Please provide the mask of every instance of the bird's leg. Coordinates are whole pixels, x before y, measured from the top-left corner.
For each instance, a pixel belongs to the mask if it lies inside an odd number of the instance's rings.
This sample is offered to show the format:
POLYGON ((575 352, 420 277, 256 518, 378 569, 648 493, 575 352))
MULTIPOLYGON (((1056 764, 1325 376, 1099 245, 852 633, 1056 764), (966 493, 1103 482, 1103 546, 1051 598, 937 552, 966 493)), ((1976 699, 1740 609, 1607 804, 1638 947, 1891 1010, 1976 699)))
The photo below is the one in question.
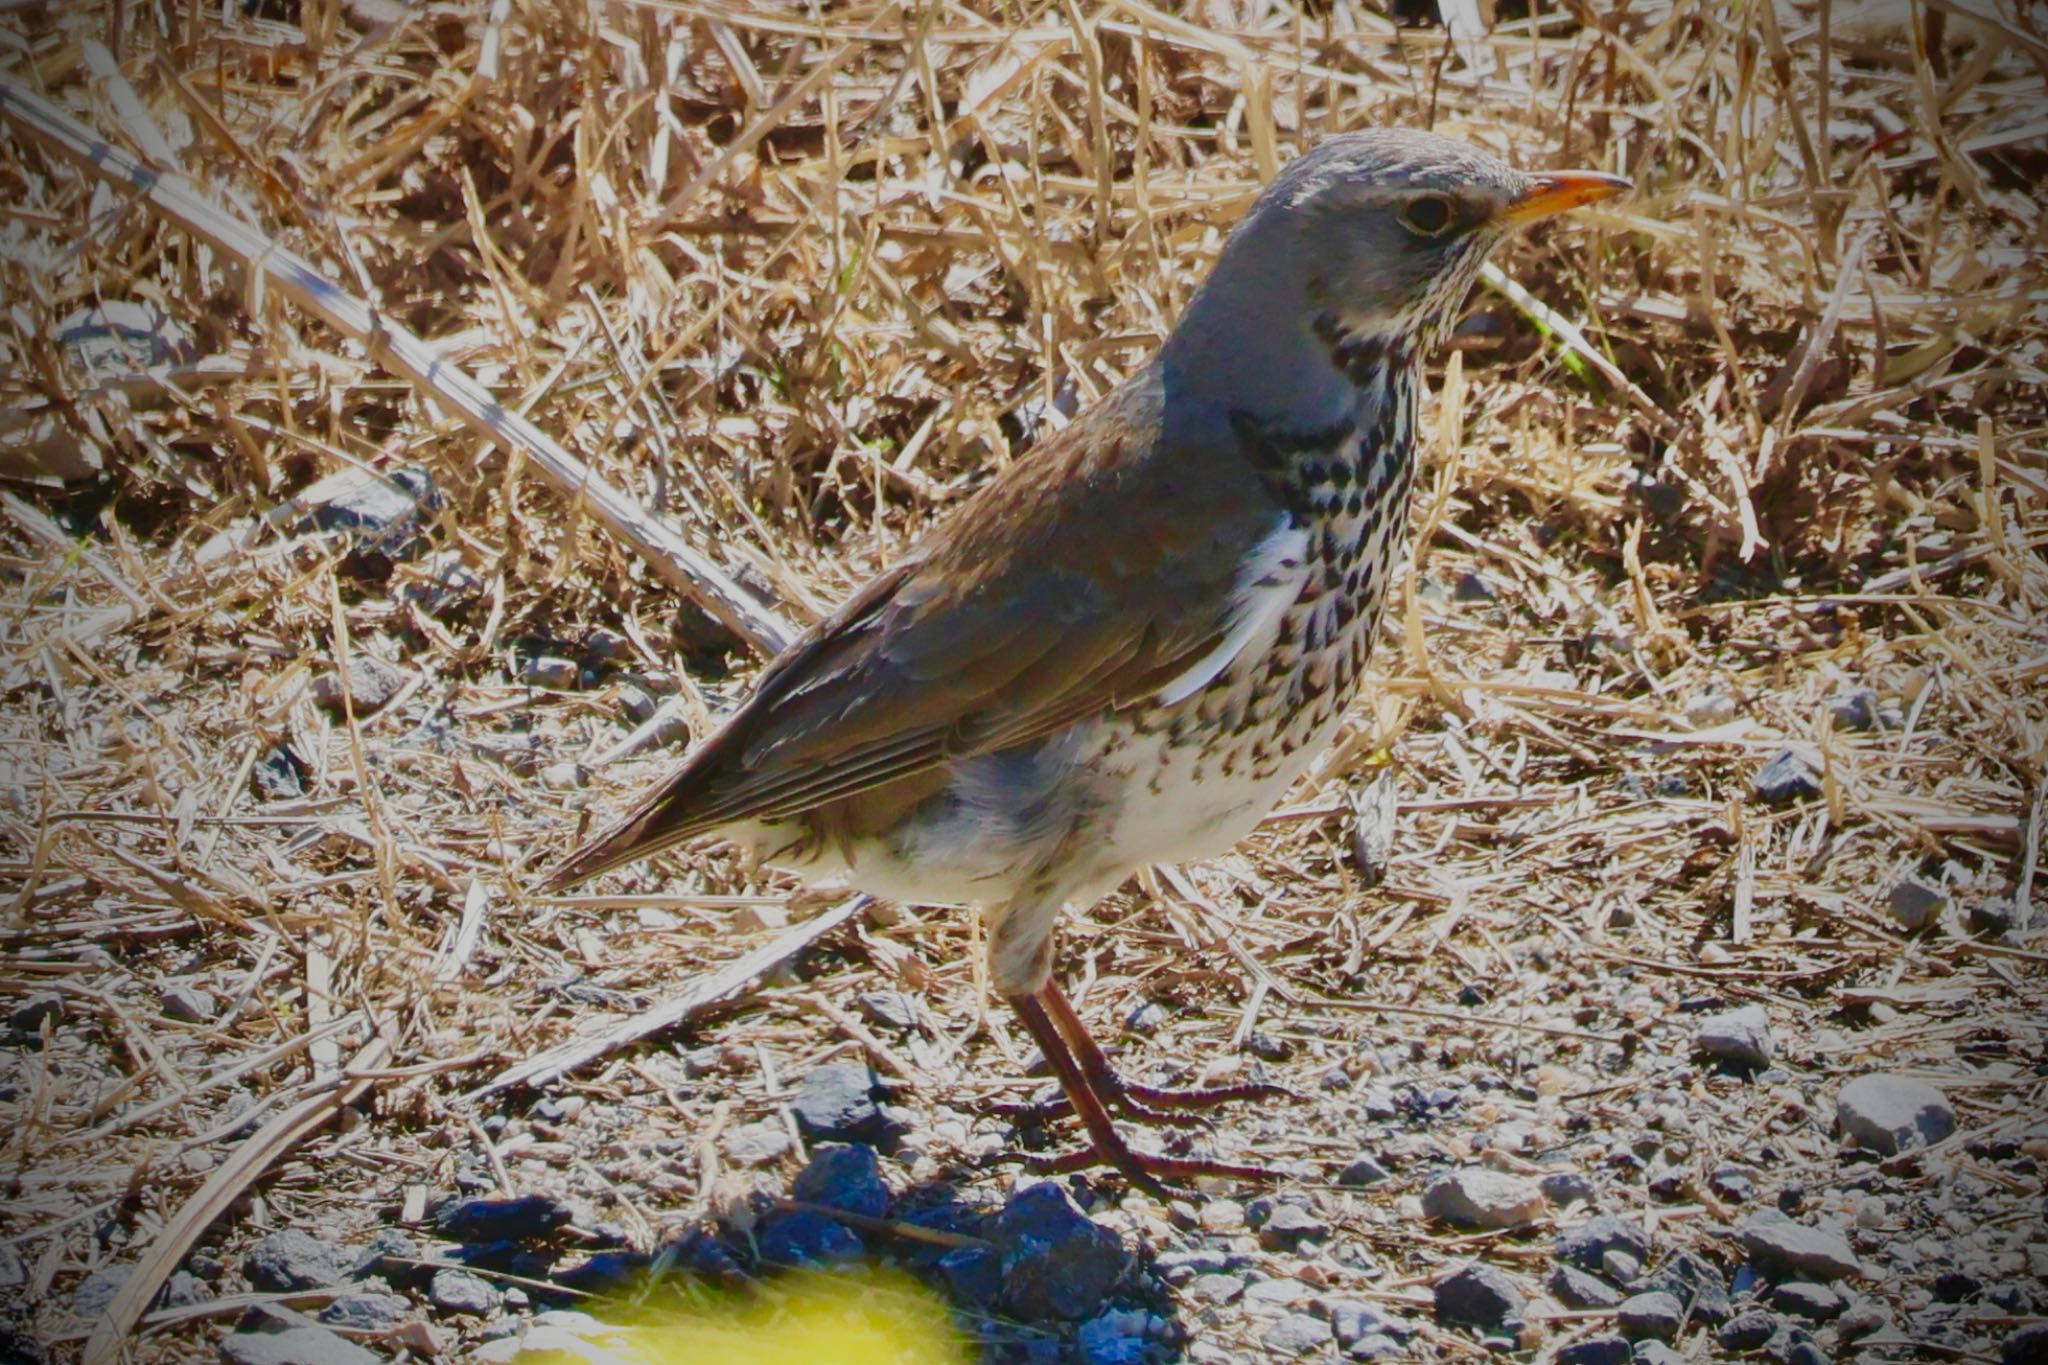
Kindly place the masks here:
POLYGON ((1078 1066, 1096 1092, 1132 1118, 1157 1122, 1172 1122, 1176 1116, 1168 1111, 1202 1110, 1241 1100, 1288 1094, 1286 1087, 1258 1081, 1186 1090, 1163 1089, 1125 1081, 1118 1075, 1108 1057, 1094 1041, 1072 1005, 1056 982, 1049 979, 1040 992, 1049 1014, 1074 1053, 1078 1066))
POLYGON ((1077 1061, 1048 1007, 1044 987, 1037 992, 1009 996, 1008 1000, 1047 1059, 1090 1140, 1089 1150, 1029 1163, 1045 1172, 1062 1172, 1097 1163, 1112 1165, 1140 1188, 1156 1196, 1165 1196, 1165 1181, 1188 1181, 1205 1176, 1265 1182, 1279 1178, 1278 1173, 1262 1166, 1140 1153, 1129 1147, 1120 1136, 1107 1109, 1077 1061))

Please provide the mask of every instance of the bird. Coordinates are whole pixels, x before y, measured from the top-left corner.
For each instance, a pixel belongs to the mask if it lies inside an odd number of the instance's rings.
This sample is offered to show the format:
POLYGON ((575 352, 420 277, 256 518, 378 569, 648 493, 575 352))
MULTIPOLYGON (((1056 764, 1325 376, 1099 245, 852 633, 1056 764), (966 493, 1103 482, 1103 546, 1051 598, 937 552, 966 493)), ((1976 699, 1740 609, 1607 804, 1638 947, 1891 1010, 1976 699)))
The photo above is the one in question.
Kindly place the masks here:
POLYGON ((702 835, 718 835, 763 861, 903 904, 973 904, 982 918, 988 973, 1053 1072, 1087 1145, 1039 1164, 1048 1171, 1108 1166, 1152 1193, 1204 1179, 1269 1180, 1269 1167, 1143 1150, 1124 1139, 1112 1112, 1145 1123, 1273 1092, 1261 1083, 1172 1092, 1123 1081, 1054 976, 1056 927, 1063 908, 1089 906, 1142 867, 1215 857, 1245 837, 1332 739, 1363 673, 1390 577, 1404 554, 1424 362, 1453 322, 1490 251, 1518 227, 1629 189, 1626 178, 1595 171, 1525 170, 1448 135, 1391 127, 1330 135, 1282 167, 1227 236, 1215 263, 1154 355, 1122 383, 1013 463, 768 663, 736 710, 616 822, 565 857, 547 883, 557 890, 702 835))

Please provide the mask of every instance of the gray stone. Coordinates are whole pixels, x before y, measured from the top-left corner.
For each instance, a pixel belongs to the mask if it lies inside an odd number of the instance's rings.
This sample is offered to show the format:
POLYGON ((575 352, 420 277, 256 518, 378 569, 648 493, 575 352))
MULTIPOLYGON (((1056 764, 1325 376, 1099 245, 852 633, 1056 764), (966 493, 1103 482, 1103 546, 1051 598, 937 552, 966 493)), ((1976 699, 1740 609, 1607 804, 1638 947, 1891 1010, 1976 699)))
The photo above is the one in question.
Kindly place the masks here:
POLYGON ((519 681, 533 687, 555 690, 574 690, 580 678, 581 670, 574 660, 553 656, 532 656, 521 661, 518 674, 519 681))
POLYGON ((1352 1299, 1332 1299, 1324 1302, 1322 1306, 1330 1321, 1338 1343, 1347 1348, 1366 1337, 1379 1336, 1401 1341, 1413 1336, 1419 1330, 1419 1325, 1411 1319, 1390 1313, 1374 1303, 1352 1299))
POLYGON ((1727 1280, 1710 1262, 1690 1251, 1680 1250, 1667 1257, 1662 1264, 1631 1287, 1638 1292, 1662 1290, 1677 1297, 1692 1317, 1711 1323, 1724 1322, 1733 1312, 1727 1280))
POLYGON ((440 507, 442 498, 429 473, 418 468, 371 469, 351 466, 308 485, 293 501, 301 513, 294 529, 342 533, 355 553, 396 556, 411 547, 420 529, 423 511, 440 507))
POLYGON ((1756 797, 1770 804, 1782 804, 1819 795, 1822 789, 1818 775, 1811 764, 1797 751, 1786 749, 1770 759, 1755 777, 1753 787, 1756 797))
POLYGON ((245 1256, 241 1267, 252 1288, 263 1292, 276 1293, 331 1288, 344 1282, 348 1269, 338 1248, 297 1229, 287 1229, 262 1238, 245 1256))
POLYGON ((1077 1208, 1062 1185, 1044 1183, 1025 1188, 1009 1199, 997 1221, 994 1239, 1002 1256, 1004 1301, 1012 1312, 1029 1321, 1050 1318, 1077 1320, 1092 1316, 1124 1272, 1125 1254, 1117 1234, 1092 1222, 1077 1208))
POLYGON ((485 1316, 496 1310, 500 1301, 497 1290, 484 1279, 467 1271, 450 1268, 436 1270, 429 1285, 429 1299, 435 1308, 445 1313, 485 1316))
POLYGON ((1305 1354, 1331 1341, 1331 1325, 1324 1320, 1305 1313, 1289 1313, 1272 1324, 1262 1336, 1261 1342, 1268 1350, 1277 1354, 1292 1355, 1305 1354))
POLYGON ((167 1018, 185 1022, 202 1023, 211 1020, 219 1006, 207 991, 187 983, 177 983, 165 988, 161 1001, 162 1012, 167 1018))
POLYGON ((1840 1315, 1846 1306, 1842 1297, 1826 1285, 1794 1280, 1777 1285, 1769 1295, 1772 1306, 1785 1313, 1815 1321, 1830 1320, 1840 1315))
POLYGON ((1553 1253, 1557 1259, 1590 1270, 1598 1270, 1608 1250, 1620 1249, 1636 1257, 1639 1263, 1649 1258, 1651 1248, 1649 1236, 1639 1225, 1610 1215, 1600 1215, 1559 1233, 1553 1241, 1553 1253))
POLYGON ((211 1292, 202 1280, 189 1271, 181 1269, 172 1273, 166 1280, 156 1299, 155 1306, 159 1308, 177 1308, 192 1307, 211 1298, 211 1292))
POLYGON ((1709 1177, 1709 1187, 1719 1197, 1734 1203, 1744 1203, 1754 1199, 1756 1192, 1755 1175, 1745 1167, 1732 1163, 1725 1163, 1715 1168, 1709 1177))
POLYGON ((1890 1309, 1882 1300, 1865 1297, 1854 1302, 1837 1318, 1835 1324, 1841 1340, 1845 1342, 1854 1341, 1889 1327, 1893 1321, 1890 1309))
POLYGON ((1610 1248, 1602 1253, 1600 1271, 1605 1279, 1614 1284, 1625 1285, 1632 1283, 1643 1273, 1640 1259, 1627 1250, 1620 1248, 1610 1248))
POLYGON ((1547 1173, 1539 1179, 1539 1187, 1544 1197, 1554 1206, 1562 1208, 1576 1202, 1590 1202, 1597 1192, 1589 1177, 1578 1170, 1547 1173))
POLYGON ((378 1331, 391 1327, 406 1318, 411 1311, 411 1301, 400 1295, 370 1291, 358 1291, 330 1301, 319 1313, 318 1321, 325 1325, 356 1331, 378 1331))
POLYGON ((1837 1095, 1837 1128, 1845 1138, 1853 1139, 1858 1146, 1888 1154, 1941 1142, 1956 1130, 1956 1112, 1939 1089, 1924 1082, 1894 1075, 1872 1074, 1850 1081, 1837 1095))
POLYGON ((1369 1155, 1361 1155, 1344 1167, 1337 1177, 1338 1185, 1345 1188, 1368 1188, 1390 1179, 1390 1174, 1382 1164, 1369 1155))
POLYGON ((813 1149, 811 1162, 798 1174, 790 1189, 794 1199, 870 1218, 881 1218, 887 1213, 892 1196, 880 1173, 874 1148, 861 1144, 848 1145, 822 1144, 813 1149))
POLYGON ((546 1195, 529 1195, 503 1199, 479 1198, 452 1199, 434 1208, 432 1222, 439 1235, 459 1242, 534 1241, 550 1239, 574 1221, 575 1211, 567 1203, 546 1195))
POLYGON ((1618 1336, 1599 1336, 1581 1340, 1559 1349, 1554 1358, 1557 1365, 1629 1365, 1633 1358, 1630 1341, 1618 1336))
POLYGON ((864 1061, 844 1060, 820 1066, 807 1073, 798 1085, 791 1106, 803 1131, 812 1139, 849 1142, 876 1141, 886 1135, 888 1126, 874 1097, 877 1079, 864 1061))
POLYGON ((1864 1268, 1842 1233, 1802 1225, 1771 1209, 1750 1216, 1737 1231, 1738 1240, 1766 1274, 1828 1282, 1850 1276, 1863 1276, 1864 1268))
POLYGON ((1561 1264, 1554 1267, 1547 1281, 1547 1286, 1552 1295, 1568 1307, 1579 1309, 1604 1309, 1614 1307, 1622 1301, 1623 1295, 1604 1280, 1572 1265, 1561 1264))
POLYGON ((134 1268, 129 1264, 103 1267, 88 1274, 73 1290, 71 1298, 71 1311, 78 1319, 94 1321, 103 1316, 134 1268))
POLYGON ((952 1301, 963 1308, 978 1310, 992 1302, 1001 1291, 1002 1273, 1000 1256, 992 1249, 981 1247, 958 1247, 947 1252, 935 1262, 952 1301))
POLYGON ((1526 1178, 1477 1166, 1444 1173, 1430 1181, 1421 1199, 1424 1215, 1461 1227, 1475 1229, 1498 1229, 1525 1225, 1544 1215, 1546 1202, 1538 1184, 1526 1178))
POLYGON ((760 1165, 777 1160, 794 1149, 794 1140, 780 1121, 763 1120, 730 1128, 722 1135, 721 1144, 728 1158, 740 1165, 760 1165))
POLYGON ((220 1349, 223 1359, 230 1365, 381 1365, 380 1357, 372 1351, 318 1326, 300 1326, 278 1331, 239 1331, 222 1338, 220 1349))
POLYGON ((1749 1005, 1700 1019, 1695 1032, 1695 1046, 1710 1056, 1734 1066, 1755 1070, 1768 1066, 1773 1056, 1773 1046, 1767 1013, 1761 1005, 1749 1005))
POLYGON ((1624 1300, 1616 1309, 1616 1322, 1622 1333, 1632 1340, 1648 1339, 1669 1340, 1675 1336, 1684 1319, 1684 1308, 1677 1296, 1668 1292, 1654 1291, 1635 1294, 1624 1300))
POLYGON ((755 1248, 762 1262, 781 1267, 823 1266, 857 1260, 866 1254, 865 1244, 857 1233, 829 1214, 805 1210, 792 1210, 773 1214, 760 1225, 755 1236, 755 1248))
POLYGON ((1937 919, 1948 898, 1945 892, 1915 877, 1908 876, 1894 885, 1886 897, 1886 907, 1902 930, 1909 933, 1921 931, 1937 919))
POLYGON ((1646 1339, 1633 1344, 1631 1359, 1634 1365, 1690 1365, 1688 1358, 1663 1341, 1652 1339, 1646 1339))
POLYGON ((1732 1317, 1718 1329, 1717 1340, 1723 1348, 1732 1351, 1743 1352, 1759 1348, 1777 1332, 1779 1325, 1778 1319, 1771 1313, 1761 1308, 1752 1308, 1732 1317))
POLYGON ((25 1003, 11 1010, 8 1016, 8 1029, 16 1035, 39 1036, 46 1024, 53 1028, 63 1023, 66 1014, 61 996, 51 992, 32 994, 25 1003))
POLYGON ((1270 1252, 1294 1251, 1305 1241, 1319 1241, 1329 1236, 1329 1226, 1304 1207, 1292 1204, 1280 1204, 1258 1229, 1257 1236, 1261 1247, 1270 1252))
POLYGON ((1409 1358, 1408 1348, 1397 1339, 1378 1333, 1369 1333, 1343 1348, 1346 1357, 1353 1360, 1373 1361, 1405 1359, 1409 1358))
POLYGON ((1854 731, 1872 731, 1886 728, 1882 705, 1878 694, 1870 688, 1847 688, 1828 698, 1827 707, 1836 725, 1844 729, 1854 731))
POLYGON ((404 688, 409 676, 404 670, 358 648, 351 651, 348 668, 348 683, 345 690, 339 672, 331 671, 319 675, 312 684, 311 695, 317 704, 337 716, 344 714, 344 692, 358 717, 373 713, 389 703, 404 688))
POLYGON ((912 996, 899 990, 881 990, 862 993, 856 997, 856 1004, 862 1013, 872 1021, 900 1031, 907 1031, 917 1028, 919 1020, 917 1000, 912 996))
POLYGON ((2048 1365, 2048 1322, 2035 1322, 2020 1326, 2005 1337, 2000 1345, 2000 1365, 2048 1365))
POLYGON ((28 1270, 25 1262, 16 1248, 9 1244, 0 1244, 0 1289, 12 1288, 27 1282, 28 1270))
POLYGON ((1149 1350, 1147 1342, 1148 1315, 1141 1310, 1123 1310, 1111 1309, 1083 1323, 1075 1334, 1082 1365, 1143 1365, 1149 1350))
POLYGON ((1526 1296, 1510 1277, 1492 1266, 1474 1263, 1455 1272, 1433 1286, 1433 1299, 1436 1315, 1441 1322, 1491 1328, 1521 1316, 1526 1307, 1526 1296))
POLYGON ((155 304, 122 299, 109 299, 74 310, 58 323, 53 336, 66 353, 96 381, 191 359, 197 353, 190 331, 155 304))
POLYGON ((1233 1302, 1244 1294, 1246 1287, 1245 1282, 1239 1276, 1226 1273, 1205 1273, 1197 1276, 1188 1283, 1184 1291, 1185 1295, 1193 1301, 1223 1304, 1233 1302))

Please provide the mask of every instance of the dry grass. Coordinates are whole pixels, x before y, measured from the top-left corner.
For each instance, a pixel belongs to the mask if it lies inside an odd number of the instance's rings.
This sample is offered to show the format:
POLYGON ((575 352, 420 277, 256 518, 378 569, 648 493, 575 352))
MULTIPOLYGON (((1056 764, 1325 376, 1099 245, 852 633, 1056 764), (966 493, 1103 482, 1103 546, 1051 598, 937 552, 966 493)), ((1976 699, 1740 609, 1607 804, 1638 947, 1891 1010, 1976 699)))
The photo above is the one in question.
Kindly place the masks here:
MULTIPOLYGON (((0 516, 6 998, 55 993, 62 1013, 0 1047, 7 1240, 25 1262, 18 1303, 35 1333, 75 1351, 90 1327, 67 1313, 79 1277, 196 1239, 224 1258, 265 1227, 356 1236, 463 1173, 601 1202, 637 1243, 733 1199, 760 1174, 719 1167, 717 1132, 776 1112, 778 1086, 831 1052, 865 1049, 924 1119, 931 1169, 999 1128, 975 1104, 1022 1086, 1022 1043, 985 1006, 966 917, 932 910, 856 917, 729 1012, 598 1058, 563 1085, 611 1106, 610 1130, 491 1144, 492 1078, 553 1046, 630 1020, 785 933, 795 888, 710 845, 550 902, 527 889, 591 814, 616 809, 662 761, 622 743, 651 697, 700 728, 754 667, 728 609, 706 611, 557 486, 581 465, 682 547, 807 620, 1071 410, 1110 389, 1160 338, 1263 175, 1325 131, 1426 122, 1529 164, 1626 170, 1641 189, 1503 257, 1516 290, 1479 295, 1443 384, 1427 535, 1345 742, 1260 837, 1214 866, 1146 875, 1067 932, 1083 1011, 1104 1022, 1161 999, 1178 1055, 1234 1063, 1254 1030, 1291 1042, 1290 1081, 1377 1070, 1396 1043, 1417 1067, 1559 1068, 1546 1096, 1604 1122, 1619 1045, 1677 1037, 1669 1006, 1702 993, 1768 1004, 1809 1102, 1870 1064, 1946 1075, 1969 1130, 2012 1128, 2041 1112, 2042 943, 1978 934, 1956 905, 1979 895, 2039 908, 2048 736, 2048 357, 2044 352, 2048 44, 2032 12, 1878 3, 1741 16, 1689 0, 1539 13, 1462 44, 1345 4, 1311 16, 1254 1, 1170 18, 1139 3, 754 9, 711 4, 339 3, 164 8, 52 2, 0 16, 0 69, 287 248, 455 361, 568 450, 559 468, 507 456, 368 359, 383 346, 314 321, 233 261, 18 133, 0 135, 0 516), (442 493, 420 556, 380 565, 280 509, 321 476, 356 467, 426 469, 442 493), (188 342, 177 355, 64 340, 66 318, 117 301, 155 307, 188 342), (398 665, 401 694, 381 709, 321 704, 315 679, 365 654, 398 665), (1902 937, 1886 895, 1913 870, 1948 876, 1955 904, 1927 934, 1902 937), (930 1031, 880 1038, 846 1004, 882 984, 918 993, 930 1031), (1822 794, 1779 807, 1751 798, 1755 770, 1787 747, 1812 761, 1822 794), (1852 733, 1823 704, 1852 686, 1879 693, 1892 723, 1852 733), (1392 811, 1384 882, 1366 886, 1352 844, 1392 811), (456 563, 475 590, 429 610, 415 590, 456 563), (728 1049, 724 1069, 688 1075, 676 1055, 706 1041, 728 1049), (175 984, 210 993, 210 1019, 166 1016, 175 984), (251 785, 287 749, 299 795, 251 785), (1557 1000, 1606 997, 1583 1026, 1552 1019, 1557 1000)), ((1764 1133, 1820 1161, 1827 1115, 1694 1078, 1697 1170, 1764 1133)), ((1392 1195, 1343 1197, 1377 1271, 1332 1263, 1331 1281, 1400 1297, 1450 1254, 1392 1195)), ((1224 1148, 1322 1160, 1348 1150, 1342 1125, 1306 1103, 1296 1124, 1251 1115, 1224 1148)), ((219 1313, 161 1322, 136 1358, 204 1357, 219 1313)))

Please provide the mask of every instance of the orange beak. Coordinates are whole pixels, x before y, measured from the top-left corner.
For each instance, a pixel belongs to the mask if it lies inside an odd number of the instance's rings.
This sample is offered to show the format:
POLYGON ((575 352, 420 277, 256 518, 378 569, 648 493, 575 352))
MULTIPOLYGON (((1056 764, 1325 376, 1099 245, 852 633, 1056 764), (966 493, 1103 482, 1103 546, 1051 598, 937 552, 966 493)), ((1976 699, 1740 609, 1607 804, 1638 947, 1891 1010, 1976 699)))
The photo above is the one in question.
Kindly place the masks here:
POLYGON ((1529 190, 1506 206, 1498 216, 1503 223, 1517 227, 1563 212, 1607 199, 1633 187, 1627 178, 1591 171, 1550 171, 1533 174, 1529 190))

